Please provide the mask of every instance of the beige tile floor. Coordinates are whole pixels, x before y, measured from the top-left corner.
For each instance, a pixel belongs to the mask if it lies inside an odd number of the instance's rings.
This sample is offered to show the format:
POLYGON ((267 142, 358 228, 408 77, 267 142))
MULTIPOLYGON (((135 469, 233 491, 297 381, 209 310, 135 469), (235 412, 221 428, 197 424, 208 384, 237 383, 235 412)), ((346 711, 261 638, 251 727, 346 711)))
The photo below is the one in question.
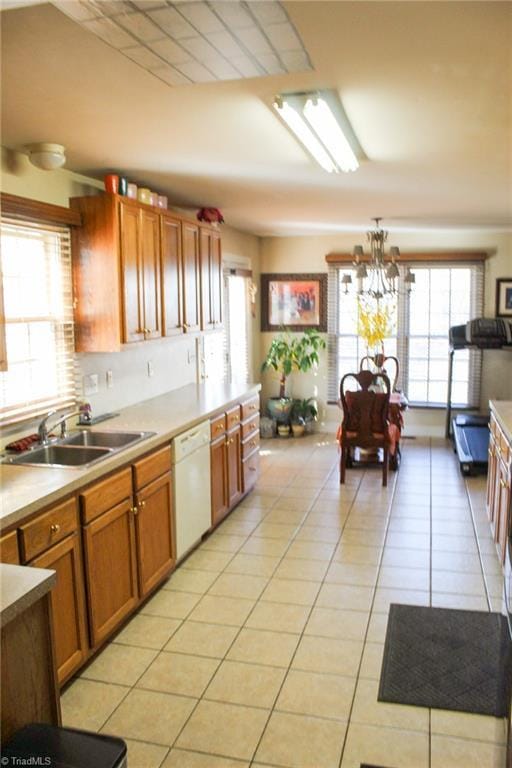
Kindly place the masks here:
POLYGON ((337 447, 331 436, 319 434, 298 440, 264 442, 261 450, 262 472, 257 488, 173 575, 61 696, 64 723, 124 737, 128 744, 129 768, 241 768, 245 766, 277 766, 285 768, 359 768, 361 761, 393 768, 502 768, 505 764, 505 722, 495 718, 377 702, 377 692, 390 602, 487 610, 501 608, 501 574, 485 513, 485 478, 463 481, 451 449, 442 441, 404 440, 402 467, 383 490, 379 470, 349 470, 345 487, 339 487, 337 447))

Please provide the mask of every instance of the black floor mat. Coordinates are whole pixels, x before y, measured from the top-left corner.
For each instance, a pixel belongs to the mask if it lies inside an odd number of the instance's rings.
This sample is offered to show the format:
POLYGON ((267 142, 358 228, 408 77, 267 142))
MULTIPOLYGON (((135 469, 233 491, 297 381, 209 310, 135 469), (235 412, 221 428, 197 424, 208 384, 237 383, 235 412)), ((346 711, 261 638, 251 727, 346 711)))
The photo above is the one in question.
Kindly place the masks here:
POLYGON ((506 618, 498 613, 423 607, 393 604, 390 608, 378 697, 380 701, 452 710, 503 717, 508 715, 511 689, 512 647, 506 618))

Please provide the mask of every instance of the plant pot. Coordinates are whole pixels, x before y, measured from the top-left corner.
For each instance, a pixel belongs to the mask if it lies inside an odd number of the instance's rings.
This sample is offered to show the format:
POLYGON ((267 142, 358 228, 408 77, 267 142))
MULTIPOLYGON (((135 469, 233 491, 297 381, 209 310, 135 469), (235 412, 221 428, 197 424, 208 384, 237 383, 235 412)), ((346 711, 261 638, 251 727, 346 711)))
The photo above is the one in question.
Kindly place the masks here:
POLYGON ((279 423, 277 429, 278 429, 278 433, 280 437, 289 437, 290 433, 290 428, 289 424, 287 424, 279 423))
POLYGON ((267 411, 270 417, 280 423, 288 423, 289 419, 289 416, 293 402, 291 398, 270 398, 267 402, 267 411))
POLYGON ((310 434, 314 433, 315 429, 315 420, 313 419, 306 419, 305 426, 305 432, 306 434, 310 434))
POLYGON ((291 427, 292 429, 293 434, 294 438, 303 436, 305 431, 305 424, 296 423, 292 423, 291 427))

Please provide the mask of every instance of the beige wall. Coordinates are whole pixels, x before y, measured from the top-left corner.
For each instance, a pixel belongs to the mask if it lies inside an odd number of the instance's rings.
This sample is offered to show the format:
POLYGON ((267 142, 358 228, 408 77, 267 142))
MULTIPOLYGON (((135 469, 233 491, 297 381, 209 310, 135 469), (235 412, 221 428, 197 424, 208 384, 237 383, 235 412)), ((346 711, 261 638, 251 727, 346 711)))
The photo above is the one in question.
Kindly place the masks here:
MULTIPOLYGON (((121 352, 109 354, 76 354, 76 371, 78 387, 80 394, 84 375, 99 374, 99 393, 87 396, 95 414, 112 411, 155 396, 198 380, 198 361, 197 338, 187 338, 158 340, 125 346, 121 352), (114 386, 108 390, 106 383, 106 371, 112 371, 114 386), (152 363, 154 376, 148 377, 148 362, 152 363)), ((50 172, 37 169, 30 164, 26 156, 2 148, 2 162, 1 191, 57 205, 67 206, 69 197, 99 193, 103 188, 103 184, 94 179, 62 169, 50 172)), ((233 262, 243 263, 255 271, 257 281, 259 272, 259 238, 238 231, 228 227, 222 227, 223 256, 233 262)), ((251 342, 254 358, 259 357, 259 322, 253 319, 251 342)), ((11 430, 3 436, 10 439, 17 430, 11 430)), ((25 424, 23 430, 26 434, 29 427, 25 424)))
MULTIPOLYGON (((427 231, 422 232, 402 232, 389 234, 389 243, 400 247, 401 252, 455 249, 470 249, 485 250, 491 254, 486 263, 485 274, 485 314, 492 317, 495 313, 495 295, 496 277, 512 277, 512 234, 427 231)), ((261 253, 261 273, 323 272, 327 270, 325 256, 331 252, 351 252, 355 243, 365 243, 362 233, 344 232, 333 236, 263 238, 261 253)), ((512 351, 484 351, 481 407, 485 410, 489 399, 512 399, 512 351)), ((292 393, 300 396, 314 394, 318 395, 322 416, 329 421, 338 419, 338 410, 334 407, 326 408, 327 380, 326 356, 323 355, 320 367, 315 375, 295 374, 291 380, 292 393)), ((445 409, 433 410, 410 410, 407 416, 407 431, 411 434, 443 434, 445 409)), ((271 374, 265 374, 263 388, 264 396, 277 395, 277 381, 271 374)), ((273 335, 265 333, 261 335, 261 358, 263 358, 273 335)))

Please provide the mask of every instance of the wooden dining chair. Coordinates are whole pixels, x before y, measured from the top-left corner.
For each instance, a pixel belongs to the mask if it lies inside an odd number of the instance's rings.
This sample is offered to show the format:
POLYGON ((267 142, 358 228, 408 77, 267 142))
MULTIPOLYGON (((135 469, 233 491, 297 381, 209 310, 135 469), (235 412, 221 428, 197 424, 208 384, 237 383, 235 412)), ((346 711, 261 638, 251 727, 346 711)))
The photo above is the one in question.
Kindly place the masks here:
POLYGON ((357 447, 367 449, 383 448, 383 486, 387 486, 390 439, 388 424, 388 417, 390 394, 390 382, 388 376, 384 374, 364 370, 357 373, 349 373, 343 376, 340 383, 340 396, 343 412, 343 419, 340 432, 340 444, 341 448, 340 465, 340 484, 344 484, 347 462, 350 457, 350 449, 357 447), (356 381, 357 389, 348 390, 347 386, 351 379, 356 381), (377 390, 382 383, 385 391, 377 391, 370 389, 373 385, 377 390))
POLYGON ((379 368, 381 372, 389 376, 391 383, 391 391, 396 391, 400 372, 400 366, 398 358, 394 356, 387 356, 383 354, 379 354, 375 356, 366 355, 360 360, 359 371, 367 370, 371 370, 371 364, 379 368), (393 376, 391 376, 385 366, 389 364, 390 361, 393 366, 393 376))

